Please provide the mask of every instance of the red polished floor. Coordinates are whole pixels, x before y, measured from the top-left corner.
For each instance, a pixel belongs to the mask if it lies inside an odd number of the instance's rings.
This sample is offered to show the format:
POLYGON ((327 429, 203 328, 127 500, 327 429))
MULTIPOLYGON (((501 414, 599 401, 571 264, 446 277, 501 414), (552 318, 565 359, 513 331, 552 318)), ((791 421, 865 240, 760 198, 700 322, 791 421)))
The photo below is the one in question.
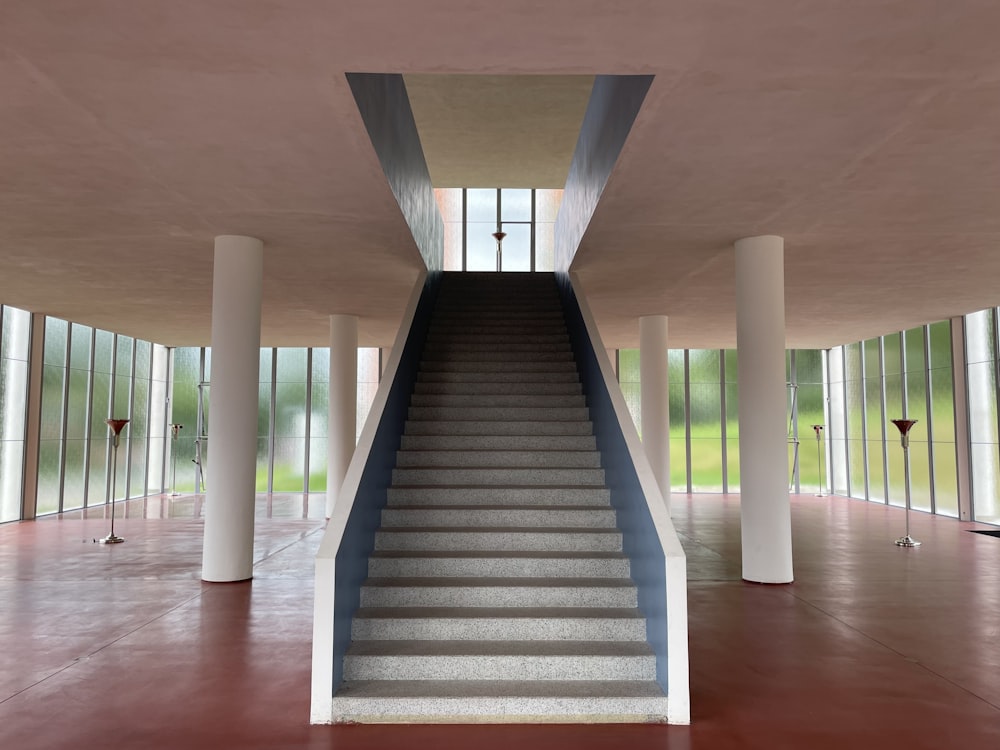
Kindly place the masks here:
POLYGON ((321 535, 322 498, 293 495, 258 499, 255 579, 241 585, 200 583, 201 506, 190 498, 135 500, 115 528, 128 542, 107 548, 91 541, 107 532, 107 521, 81 513, 0 527, 0 748, 43 749, 407 748, 665 748, 672 750, 875 748, 994 750, 1000 747, 1000 539, 967 532, 976 526, 914 513, 913 535, 925 543, 920 549, 897 549, 891 541, 902 533, 903 511, 841 498, 793 497, 796 582, 788 586, 759 586, 740 582, 738 496, 674 496, 674 517, 689 554, 692 726, 401 726, 308 726, 312 557, 321 535))

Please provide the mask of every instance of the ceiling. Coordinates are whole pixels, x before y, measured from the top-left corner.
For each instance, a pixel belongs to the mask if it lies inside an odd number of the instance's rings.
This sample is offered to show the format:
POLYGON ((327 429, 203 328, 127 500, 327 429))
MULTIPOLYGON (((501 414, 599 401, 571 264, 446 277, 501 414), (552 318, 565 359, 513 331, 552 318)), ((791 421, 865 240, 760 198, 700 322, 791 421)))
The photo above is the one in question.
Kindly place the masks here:
POLYGON ((472 121, 463 96, 490 103, 558 91, 558 106, 537 107, 541 131, 564 135, 572 112, 579 124, 581 88, 592 74, 653 74, 654 80, 574 261, 609 346, 635 346, 638 315, 668 314, 672 347, 733 346, 735 335, 732 241, 765 232, 785 236, 787 340, 790 347, 824 347, 1000 304, 1000 46, 1000 5, 972 0, 849 1, 779 0, 761 5, 730 0, 497 2, 372 0, 357 2, 198 0, 152 3, 128 0, 4 0, 0 19, 0 302, 173 345, 209 343, 213 237, 222 233, 261 237, 266 247, 262 336, 264 345, 323 345, 331 313, 359 314, 361 345, 389 345, 422 261, 377 160, 344 76, 346 72, 401 72, 413 88, 415 112, 435 182, 485 186, 556 180, 548 170, 565 170, 566 152, 509 138, 523 127, 483 106, 472 121), (474 137, 459 152, 455 133, 472 129, 474 137))

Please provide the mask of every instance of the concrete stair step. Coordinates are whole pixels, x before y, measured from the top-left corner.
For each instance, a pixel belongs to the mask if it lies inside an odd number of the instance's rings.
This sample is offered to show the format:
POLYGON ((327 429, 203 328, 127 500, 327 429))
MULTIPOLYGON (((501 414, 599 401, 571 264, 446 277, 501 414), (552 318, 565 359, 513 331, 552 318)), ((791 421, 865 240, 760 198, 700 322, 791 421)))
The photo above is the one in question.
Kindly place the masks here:
POLYGON ((524 420, 541 421, 589 421, 589 410, 586 406, 570 407, 482 407, 410 406, 408 412, 408 419, 414 420, 471 421, 483 422, 500 421, 520 421, 524 420))
POLYGON ((512 450, 517 451, 596 451, 596 437, 592 436, 451 436, 447 435, 433 436, 409 436, 403 435, 401 443, 401 450, 453 451, 457 450, 484 451, 512 450))
POLYGON ((501 361, 474 360, 460 361, 425 359, 420 362, 420 372, 424 373, 443 372, 447 373, 458 372, 468 372, 485 374, 504 373, 571 373, 577 377, 576 363, 572 360, 542 361, 527 360, 501 361))
POLYGON ((533 336, 556 337, 567 340, 566 323, 561 321, 537 324, 513 322, 506 322, 501 320, 485 321, 468 321, 461 323, 442 323, 432 320, 427 330, 427 340, 463 341, 481 339, 482 337, 509 336, 515 337, 519 340, 529 340, 533 336))
POLYGON ((602 607, 483 607, 461 606, 454 607, 361 607, 355 614, 352 624, 352 638, 356 640, 497 640, 646 641, 646 621, 637 608, 602 607))
POLYGON ((630 576, 630 560, 621 552, 541 552, 426 551, 422 552, 398 551, 379 551, 370 556, 368 572, 371 577, 413 576, 422 577, 553 577, 626 578, 630 576))
POLYGON ((438 436, 475 435, 498 436, 523 435, 529 436, 574 435, 593 435, 593 428, 590 420, 566 421, 540 421, 535 419, 490 421, 477 420, 451 421, 439 419, 411 419, 405 424, 404 435, 434 435, 438 436))
POLYGON ((344 659, 344 680, 392 679, 397 680, 559 680, 581 679, 598 681, 617 680, 655 680, 655 659, 647 643, 597 641, 354 641, 344 659))
POLYGON ((389 486, 387 493, 389 506, 418 505, 541 505, 556 506, 560 505, 610 507, 610 492, 606 487, 544 486, 503 487, 493 486, 466 486, 460 487, 435 485, 415 486, 389 486))
POLYGON ((553 349, 561 351, 570 349, 569 338, 567 333, 505 333, 496 331, 484 332, 467 332, 459 333, 449 331, 443 334, 437 334, 432 330, 426 339, 425 350, 460 348, 468 347, 472 350, 500 348, 506 351, 546 351, 553 349))
POLYGON ((516 383, 521 384, 544 383, 580 383, 578 371, 566 368, 555 371, 521 372, 513 371, 509 372, 493 371, 440 371, 418 372, 417 383, 516 383))
POLYGON ((595 450, 570 451, 548 450, 534 450, 522 451, 509 449, 507 450, 402 450, 397 452, 396 468, 463 467, 485 468, 490 467, 525 468, 529 467, 550 468, 600 468, 600 454, 595 450))
POLYGON ((564 528, 615 528, 617 523, 615 511, 610 508, 599 508, 584 506, 470 506, 443 505, 439 506, 389 506, 382 510, 382 527, 428 526, 443 527, 545 527, 550 526, 564 528))
POLYGON ((497 362, 522 364, 529 363, 558 363, 575 362, 571 351, 515 351, 499 350, 471 351, 456 347, 448 350, 440 349, 433 350, 425 349, 422 356, 422 366, 432 363, 460 363, 469 362, 490 365, 497 362))
POLYGON ((370 578, 362 585, 360 607, 608 607, 637 608, 637 589, 630 579, 584 578, 484 578, 429 577, 423 578, 404 577, 400 578, 370 578))
POLYGON ((410 406, 486 407, 560 407, 581 408, 586 406, 585 396, 578 394, 561 395, 557 394, 516 394, 422 394, 416 393, 411 396, 410 406))
POLYGON ((587 552, 595 551, 622 552, 622 534, 617 529, 603 528, 591 528, 527 527, 518 529, 487 527, 479 528, 415 527, 383 528, 376 532, 375 551, 485 551, 489 552, 532 551, 560 552, 564 551, 587 552))
POLYGON ((473 680, 404 680, 368 681, 345 681, 332 702, 335 721, 367 723, 461 723, 470 721, 494 723, 663 723, 667 720, 668 699, 654 681, 616 680, 591 681, 473 680))
POLYGON ((452 382, 416 382, 413 395, 445 395, 454 396, 463 395, 467 396, 480 395, 484 396, 499 395, 528 395, 532 396, 549 395, 582 395, 582 385, 578 382, 452 382))
POLYGON ((407 486, 422 485, 481 486, 485 485, 514 486, 534 485, 589 486, 604 486, 605 477, 603 469, 555 468, 464 467, 432 467, 428 468, 395 468, 392 473, 392 483, 407 486))

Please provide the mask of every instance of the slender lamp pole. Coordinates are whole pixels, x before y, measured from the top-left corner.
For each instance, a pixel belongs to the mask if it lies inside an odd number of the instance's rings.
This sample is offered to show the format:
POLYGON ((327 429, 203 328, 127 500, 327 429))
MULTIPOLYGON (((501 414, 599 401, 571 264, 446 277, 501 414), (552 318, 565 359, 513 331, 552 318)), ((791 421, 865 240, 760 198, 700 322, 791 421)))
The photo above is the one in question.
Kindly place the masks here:
POLYGON ((910 509, 911 505, 910 480, 908 468, 908 459, 909 431, 918 420, 900 419, 892 419, 892 423, 898 428, 901 438, 901 443, 904 455, 904 471, 906 532, 904 536, 895 540, 895 545, 903 547, 919 547, 922 543, 912 538, 910 534, 910 509))
POLYGON ((825 497, 824 488, 825 490, 825 478, 823 473, 821 440, 824 427, 822 424, 815 424, 811 426, 815 433, 817 449, 817 458, 818 460, 817 469, 819 477, 819 492, 815 495, 818 497, 825 497))
POLYGON ((496 271, 499 272, 502 270, 502 240, 506 237, 506 233, 498 230, 491 235, 496 239, 497 245, 497 250, 496 271))
POLYGON ((111 524, 110 533, 105 537, 97 541, 102 544, 116 544, 125 542, 125 539, 116 535, 114 530, 115 510, 118 447, 120 442, 120 433, 130 420, 126 419, 105 419, 105 421, 111 429, 113 434, 113 453, 112 474, 111 497, 111 524))

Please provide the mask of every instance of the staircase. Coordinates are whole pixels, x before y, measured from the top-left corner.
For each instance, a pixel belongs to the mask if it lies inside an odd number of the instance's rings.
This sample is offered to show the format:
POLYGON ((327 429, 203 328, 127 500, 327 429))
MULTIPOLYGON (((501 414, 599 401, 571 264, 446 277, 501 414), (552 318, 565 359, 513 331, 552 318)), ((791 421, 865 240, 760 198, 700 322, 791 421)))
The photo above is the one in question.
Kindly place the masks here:
POLYGON ((344 680, 333 699, 333 716, 340 722, 566 722, 666 721, 667 699, 655 678, 656 667, 616 522, 553 279, 551 274, 465 274, 446 274, 436 304, 385 510, 352 628, 352 643, 344 659, 344 680))

